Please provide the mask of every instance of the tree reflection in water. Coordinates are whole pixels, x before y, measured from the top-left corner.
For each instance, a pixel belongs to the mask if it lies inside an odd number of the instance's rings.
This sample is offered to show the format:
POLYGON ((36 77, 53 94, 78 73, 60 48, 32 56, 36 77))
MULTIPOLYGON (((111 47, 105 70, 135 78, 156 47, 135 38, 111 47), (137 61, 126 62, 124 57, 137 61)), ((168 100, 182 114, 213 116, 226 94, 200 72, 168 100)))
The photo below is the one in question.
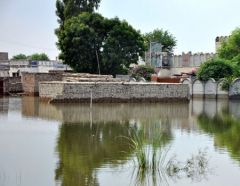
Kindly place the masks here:
POLYGON ((161 129, 163 135, 160 140, 163 144, 168 144, 172 137, 169 122, 156 122, 153 125, 151 121, 145 121, 141 123, 133 121, 127 121, 125 122, 106 122, 90 123, 90 122, 75 124, 64 123, 60 128, 60 132, 57 144, 57 151, 59 155, 59 162, 56 171, 56 180, 61 183, 62 186, 94 185, 99 185, 96 174, 96 169, 107 165, 111 165, 111 167, 126 163, 132 156, 134 152, 127 142, 123 137, 131 138, 131 131, 144 131, 144 139, 149 142, 152 140, 152 137, 156 136, 156 133, 160 132, 157 128, 161 129))
POLYGON ((208 133, 211 134, 214 138, 214 140, 216 147, 221 148, 225 148, 229 151, 232 158, 237 160, 240 162, 240 132, 240 121, 233 115, 229 112, 228 107, 227 108, 223 108, 220 112, 216 114, 212 117, 208 116, 207 113, 203 112, 198 116, 198 123, 200 127, 203 131, 208 133))
POLYGON ((184 172, 187 177, 193 178, 197 175, 206 174, 207 161, 206 154, 202 153, 197 156, 194 156, 183 163, 179 162, 172 158, 169 158, 167 148, 172 140, 171 119, 160 119, 162 120, 150 121, 152 120, 138 121, 104 122, 91 123, 89 122, 75 124, 63 123, 61 126, 56 149, 59 156, 59 161, 56 170, 56 181, 63 186, 98 186, 99 184, 97 171, 102 168, 110 166, 111 168, 118 167, 125 164, 133 165, 132 169, 135 182, 138 185, 146 185, 148 182, 151 185, 159 185, 163 183, 167 183, 167 180, 164 180, 166 176, 176 180, 182 178, 184 172), (145 155, 146 166, 138 166, 140 161, 138 161, 134 164, 128 163, 138 158, 140 151, 145 155), (134 147, 130 142, 136 142, 137 139, 138 146, 134 147))
POLYGON ((58 141, 57 149, 59 156, 59 161, 58 166, 56 170, 56 180, 60 182, 62 186, 78 186, 91 185, 95 186, 99 185, 96 175, 96 169, 101 167, 107 164, 111 164, 112 167, 122 164, 129 158, 132 152, 126 145, 128 145, 120 138, 116 139, 116 136, 128 136, 129 127, 129 123, 124 123, 120 124, 116 123, 99 123, 93 124, 87 123, 73 124, 69 124, 65 123, 61 126, 58 141))

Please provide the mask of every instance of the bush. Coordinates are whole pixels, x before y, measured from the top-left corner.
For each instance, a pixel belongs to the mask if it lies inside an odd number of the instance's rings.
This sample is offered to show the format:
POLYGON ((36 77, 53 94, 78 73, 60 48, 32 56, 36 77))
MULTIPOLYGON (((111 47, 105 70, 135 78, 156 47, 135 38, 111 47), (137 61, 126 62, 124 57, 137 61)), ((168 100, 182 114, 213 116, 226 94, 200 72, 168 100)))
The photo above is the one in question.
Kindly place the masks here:
POLYGON ((154 68, 150 66, 146 65, 142 65, 138 66, 134 68, 130 71, 130 75, 136 79, 139 80, 142 76, 145 80, 150 81, 151 79, 151 75, 154 74, 154 68))
POLYGON ((197 77, 201 80, 206 81, 211 78, 213 78, 217 81, 222 78, 228 78, 234 75, 235 73, 235 71, 233 67, 228 61, 221 59, 212 59, 204 63, 200 66, 200 68, 197 73, 197 77))

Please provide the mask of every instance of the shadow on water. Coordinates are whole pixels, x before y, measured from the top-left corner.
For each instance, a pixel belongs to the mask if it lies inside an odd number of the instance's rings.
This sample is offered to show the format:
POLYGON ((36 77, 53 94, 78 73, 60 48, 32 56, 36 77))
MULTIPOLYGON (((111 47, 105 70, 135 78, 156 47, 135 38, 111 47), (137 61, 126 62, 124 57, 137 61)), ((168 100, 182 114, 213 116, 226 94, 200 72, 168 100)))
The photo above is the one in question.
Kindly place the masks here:
POLYGON ((221 108, 218 112, 213 115, 209 115, 205 110, 199 115, 198 115, 197 119, 199 127, 205 132, 213 136, 215 145, 218 149, 220 149, 224 148, 228 150, 232 158, 240 162, 240 108, 240 104, 235 102, 236 101, 230 101, 229 104, 224 107, 221 108))

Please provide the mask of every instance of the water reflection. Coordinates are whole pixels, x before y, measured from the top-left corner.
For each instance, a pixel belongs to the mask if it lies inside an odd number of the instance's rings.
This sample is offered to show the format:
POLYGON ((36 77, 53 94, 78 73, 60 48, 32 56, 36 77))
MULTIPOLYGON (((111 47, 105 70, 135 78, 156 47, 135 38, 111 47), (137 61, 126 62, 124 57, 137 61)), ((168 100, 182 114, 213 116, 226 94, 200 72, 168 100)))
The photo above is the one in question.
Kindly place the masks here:
POLYGON ((198 116, 197 120, 200 127, 205 132, 211 134, 214 138, 214 142, 216 147, 220 149, 225 148, 230 152, 232 158, 237 160, 240 161, 240 119, 239 110, 236 108, 239 108, 240 104, 235 102, 230 101, 229 106, 226 105, 219 110, 218 112, 213 115, 209 115, 205 110, 198 116))
POLYGON ((125 123, 121 125, 117 125, 114 123, 108 122, 110 123, 96 123, 98 124, 82 123, 74 124, 64 123, 60 128, 60 132, 59 137, 57 143, 57 150, 59 154, 59 161, 58 166, 56 170, 56 179, 62 183, 62 186, 98 185, 98 181, 95 174, 96 169, 106 165, 107 164, 111 164, 111 166, 119 165, 127 160, 131 153, 130 149, 126 148, 126 145, 121 138, 116 139, 116 137, 121 135, 128 136, 128 132, 129 124, 125 123))
POLYGON ((0 99, 0 118, 5 117, 7 116, 9 108, 9 98, 4 98, 6 97, 0 99))
MULTIPOLYGON (((194 100, 189 103, 163 103, 139 104, 94 104, 91 110, 89 104, 59 104, 53 105, 42 102, 39 102, 38 98, 28 97, 24 97, 20 99, 5 98, 0 100, 0 120, 2 115, 9 117, 14 116, 17 109, 21 113, 22 121, 27 122, 31 125, 35 124, 36 119, 41 118, 40 122, 46 120, 51 120, 47 123, 51 124, 55 121, 60 121, 59 129, 56 141, 57 165, 54 169, 55 173, 55 180, 58 185, 67 186, 90 185, 131 185, 131 179, 125 176, 124 172, 132 172, 131 163, 136 155, 137 149, 130 148, 127 138, 133 138, 130 131, 134 131, 138 136, 142 135, 144 142, 143 149, 150 147, 149 154, 158 153, 159 149, 163 149, 168 145, 178 152, 177 160, 180 156, 181 164, 176 163, 172 168, 169 174, 170 177, 176 177, 176 181, 175 185, 183 180, 190 175, 195 175, 200 176, 204 169, 195 170, 187 168, 186 163, 191 154, 202 161, 201 156, 198 156, 192 149, 200 144, 204 147, 212 147, 212 140, 217 149, 224 149, 224 152, 229 151, 232 159, 240 160, 240 136, 239 138, 240 126, 239 122, 240 114, 240 102, 234 102, 226 100, 194 100), (103 180, 102 174, 107 174, 106 171, 110 171, 111 183, 103 180), (123 167, 124 171, 119 174, 114 172, 117 169, 123 167), (121 184, 115 183, 115 179, 119 181, 126 180, 121 184), (122 174, 122 180, 118 177, 122 174)), ((213 150, 211 156, 219 155, 219 151, 213 150)), ((150 182, 159 185, 159 182, 155 178, 150 182)), ((182 185, 191 185, 190 183, 182 182, 182 185)), ((203 161, 209 158, 203 157, 203 161)), ((225 168, 219 169, 224 172, 225 168)))
POLYGON ((59 154, 59 162, 56 171, 56 180, 60 182, 62 186, 93 185, 99 185, 98 180, 96 176, 96 172, 99 168, 107 166, 115 167, 125 163, 131 158, 134 153, 132 147, 131 149, 126 138, 131 138, 131 131, 135 131, 137 132, 144 131, 144 139, 150 144, 157 132, 163 131, 161 139, 163 145, 167 143, 171 140, 171 133, 169 129, 169 123, 165 121, 160 124, 158 121, 154 124, 132 121, 130 122, 125 122, 121 123, 113 122, 106 122, 88 123, 81 122, 73 124, 65 123, 60 127, 60 132, 57 144, 57 150, 59 154))

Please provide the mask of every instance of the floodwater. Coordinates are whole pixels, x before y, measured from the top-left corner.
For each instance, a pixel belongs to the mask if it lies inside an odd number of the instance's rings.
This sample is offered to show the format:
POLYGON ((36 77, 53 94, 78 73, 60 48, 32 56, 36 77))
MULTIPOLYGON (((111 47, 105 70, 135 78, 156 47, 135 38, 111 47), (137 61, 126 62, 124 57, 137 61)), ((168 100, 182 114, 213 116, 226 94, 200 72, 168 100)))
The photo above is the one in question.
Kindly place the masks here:
POLYGON ((39 102, 38 98, 28 97, 16 98, 0 97, 0 186, 54 186, 58 185, 65 186, 113 186, 152 185, 197 186, 201 185, 208 186, 214 186, 239 185, 240 179, 240 101, 217 100, 194 100, 189 103, 114 104, 93 104, 92 110, 88 104, 59 104, 53 105, 39 102), (162 162, 158 166, 166 168, 158 168, 154 171, 139 171, 136 159, 138 150, 132 146, 133 134, 142 138, 142 146, 144 150, 151 149, 147 154, 151 158, 154 148, 158 154, 164 154, 162 162), (166 169, 169 162, 175 165, 175 169, 166 169))

